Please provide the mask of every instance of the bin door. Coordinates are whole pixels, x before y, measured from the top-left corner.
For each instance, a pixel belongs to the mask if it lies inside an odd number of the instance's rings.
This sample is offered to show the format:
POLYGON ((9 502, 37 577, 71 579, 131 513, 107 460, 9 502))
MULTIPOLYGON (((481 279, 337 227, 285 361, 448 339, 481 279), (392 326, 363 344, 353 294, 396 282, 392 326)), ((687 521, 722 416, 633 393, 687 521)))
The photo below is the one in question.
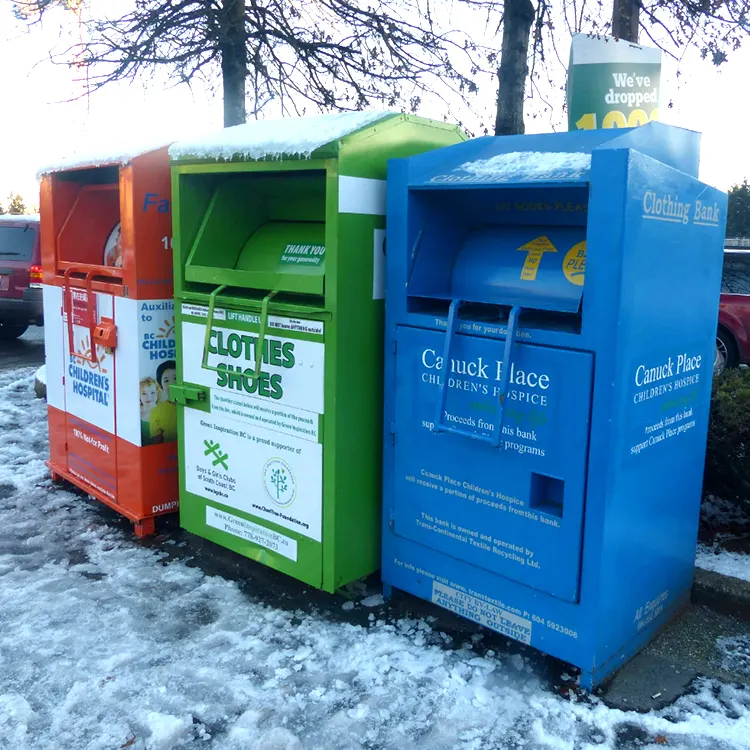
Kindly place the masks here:
POLYGON ((178 352, 178 426, 181 436, 181 478, 180 519, 183 528, 317 587, 323 583, 323 476, 324 328, 322 322, 263 315, 255 310, 215 309, 211 320, 205 307, 183 304, 180 313, 181 348, 178 352), (256 370, 256 353, 261 352, 260 370, 256 370))
POLYGON ((578 601, 581 558, 593 361, 592 354, 517 343, 513 346, 498 448, 489 439, 496 435, 500 414, 498 399, 503 366, 504 341, 456 334, 449 363, 442 363, 445 333, 402 327, 398 331, 395 413, 395 483, 391 513, 394 533, 451 556, 568 601, 578 601), (447 387, 442 422, 449 431, 434 432, 443 381, 447 387))
POLYGON ((117 496, 117 470, 115 414, 115 383, 114 352, 92 342, 92 328, 104 319, 115 323, 115 313, 112 295, 97 293, 82 289, 68 287, 63 290, 64 303, 63 348, 66 363, 64 379, 67 459, 69 473, 87 482, 99 497, 103 496, 114 502, 117 496))

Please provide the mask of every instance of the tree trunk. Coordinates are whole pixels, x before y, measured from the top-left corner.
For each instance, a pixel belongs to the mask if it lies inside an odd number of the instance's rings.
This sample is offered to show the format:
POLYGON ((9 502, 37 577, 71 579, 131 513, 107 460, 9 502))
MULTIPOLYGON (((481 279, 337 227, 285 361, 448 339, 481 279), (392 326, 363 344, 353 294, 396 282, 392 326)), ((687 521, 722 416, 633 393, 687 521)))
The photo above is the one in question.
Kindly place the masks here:
POLYGON ((528 73, 528 50, 531 27, 535 17, 535 10, 531 0, 506 0, 504 11, 501 59, 498 75, 499 84, 495 128, 495 135, 521 134, 525 132, 523 113, 525 94, 525 86, 528 73))
POLYGON ((636 43, 638 42, 639 28, 639 20, 640 0, 614 0, 613 7, 612 33, 615 38, 636 43))
POLYGON ((221 53, 221 60, 224 106, 224 127, 245 123, 246 119, 245 94, 247 73, 247 61, 245 19, 245 0, 224 0, 221 16, 221 38, 219 42, 221 53))

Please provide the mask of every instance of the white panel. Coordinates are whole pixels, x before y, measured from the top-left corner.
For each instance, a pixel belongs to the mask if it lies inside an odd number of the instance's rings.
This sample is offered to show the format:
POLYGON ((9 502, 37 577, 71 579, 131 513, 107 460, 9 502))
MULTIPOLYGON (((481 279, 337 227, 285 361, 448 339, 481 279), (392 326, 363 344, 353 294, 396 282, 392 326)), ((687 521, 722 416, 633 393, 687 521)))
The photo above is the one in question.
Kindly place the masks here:
POLYGON ((386 180, 345 176, 339 176, 339 213, 347 213, 386 216, 386 180))
POLYGON ((65 369, 68 358, 67 353, 64 349, 64 335, 63 331, 64 323, 62 313, 62 288, 53 286, 43 285, 43 304, 47 400, 47 404, 61 410, 65 410, 65 398, 64 385, 65 369))

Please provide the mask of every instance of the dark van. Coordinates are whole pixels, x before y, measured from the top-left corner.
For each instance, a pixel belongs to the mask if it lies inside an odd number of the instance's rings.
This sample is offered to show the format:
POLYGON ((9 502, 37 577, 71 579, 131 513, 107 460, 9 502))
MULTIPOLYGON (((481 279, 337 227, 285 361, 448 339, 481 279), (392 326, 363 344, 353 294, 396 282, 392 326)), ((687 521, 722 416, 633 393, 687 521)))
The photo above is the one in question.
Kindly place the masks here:
POLYGON ((6 340, 20 337, 30 325, 43 325, 42 287, 42 274, 40 250, 39 216, 11 215, 0 215, 0 339, 6 340))

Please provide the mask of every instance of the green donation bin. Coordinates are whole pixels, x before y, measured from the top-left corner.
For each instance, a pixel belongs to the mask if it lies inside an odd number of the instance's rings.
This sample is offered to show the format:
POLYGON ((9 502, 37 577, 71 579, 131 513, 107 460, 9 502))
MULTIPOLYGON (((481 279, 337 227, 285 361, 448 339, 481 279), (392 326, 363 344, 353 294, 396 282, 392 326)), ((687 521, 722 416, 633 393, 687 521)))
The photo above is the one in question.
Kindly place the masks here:
POLYGON ((456 126, 389 112, 367 112, 262 121, 229 128, 206 140, 176 144, 171 148, 178 373, 173 392, 178 411, 180 474, 180 522, 184 529, 329 592, 379 569, 382 442, 382 370, 385 246, 385 179, 388 158, 409 156, 466 139, 456 126))

